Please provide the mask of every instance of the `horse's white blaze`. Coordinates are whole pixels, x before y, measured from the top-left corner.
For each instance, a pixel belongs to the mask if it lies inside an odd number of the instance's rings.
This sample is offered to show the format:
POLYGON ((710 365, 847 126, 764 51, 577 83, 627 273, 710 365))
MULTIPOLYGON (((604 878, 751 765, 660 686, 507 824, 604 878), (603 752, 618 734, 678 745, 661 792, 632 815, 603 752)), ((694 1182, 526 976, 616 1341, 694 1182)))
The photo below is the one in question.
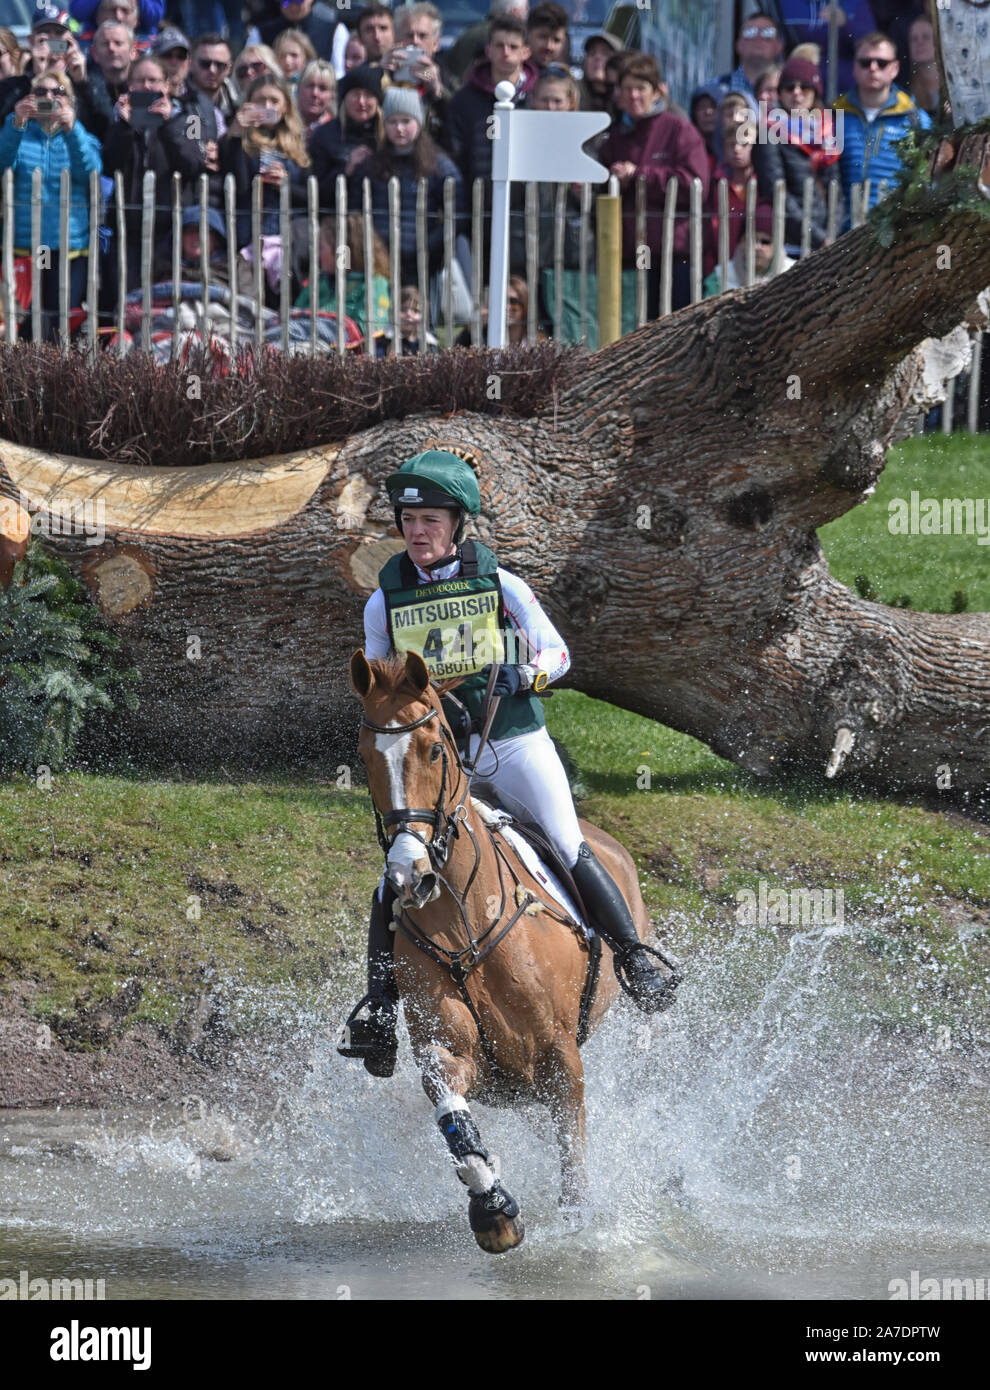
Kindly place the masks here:
MULTIPOLYGON (((404 803, 404 786, 403 771, 405 760, 412 738, 411 732, 391 734, 376 733, 375 738, 375 748, 385 759, 389 777, 391 803, 393 807, 401 807, 404 803)), ((396 726, 398 721, 392 720, 389 727, 396 726)))

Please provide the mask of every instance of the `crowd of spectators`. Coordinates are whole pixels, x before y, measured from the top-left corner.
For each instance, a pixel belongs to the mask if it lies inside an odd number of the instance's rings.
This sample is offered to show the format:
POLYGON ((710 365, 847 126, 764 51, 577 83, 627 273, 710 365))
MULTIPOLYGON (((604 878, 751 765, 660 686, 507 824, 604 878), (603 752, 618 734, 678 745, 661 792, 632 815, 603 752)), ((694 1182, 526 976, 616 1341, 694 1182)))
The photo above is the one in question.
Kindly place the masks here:
MULTIPOLYGON (((921 5, 842 0, 834 103, 826 103, 829 7, 783 6, 790 49, 775 17, 757 12, 743 19, 735 43, 736 67, 699 87, 684 110, 675 104, 654 56, 625 49, 613 33, 592 34, 577 53, 571 44, 569 12, 552 0, 494 0, 490 16, 441 50, 442 14, 429 0, 392 9, 376 0, 354 11, 314 0, 146 0, 40 0, 25 52, 0 28, 0 172, 13 169, 15 258, 31 257, 31 175, 42 170, 42 241, 49 251, 41 272, 42 332, 55 336, 59 263, 68 259, 72 308, 85 300, 88 258, 99 257, 100 323, 112 323, 119 298, 140 285, 143 183, 148 170, 157 175, 153 257, 155 276, 169 274, 173 261, 172 185, 177 175, 183 207, 181 265, 192 275, 205 250, 212 280, 226 267, 225 178, 231 174, 235 193, 238 287, 249 295, 258 275, 252 231, 253 186, 259 178, 264 303, 276 307, 287 275, 294 304, 336 312, 340 288, 347 317, 388 351, 393 335, 389 297, 390 180, 400 188, 399 247, 402 351, 417 349, 424 322, 417 251, 417 189, 425 179, 428 272, 435 292, 444 261, 444 183, 453 179, 457 279, 469 277, 471 189, 480 178, 490 213, 493 110, 497 83, 511 83, 517 108, 607 112, 612 122, 594 144, 595 154, 617 179, 623 206, 623 266, 648 269, 647 313, 659 313, 662 216, 669 179, 678 179, 673 249, 672 302, 675 309, 691 300, 688 205, 693 180, 703 188, 705 294, 745 283, 744 228, 749 184, 757 189, 755 274, 780 273, 800 254, 807 179, 812 179, 810 248, 828 244, 830 200, 839 230, 849 225, 851 188, 868 180, 871 206, 900 167, 895 143, 908 129, 927 129, 942 100, 932 27, 921 5), (317 178, 321 224, 319 265, 308 265, 308 176, 317 178), (770 204, 779 179, 786 185, 784 255, 773 259, 770 204), (342 184, 347 191, 349 263, 339 267, 335 213, 342 184), (102 175, 101 242, 90 245, 89 175, 102 175), (375 265, 366 269, 360 219, 366 179, 369 185, 375 265), (63 168, 71 172, 69 244, 60 245, 59 182, 63 168), (728 181, 728 267, 719 267, 719 183, 728 181), (122 186, 126 284, 119 283, 115 189, 122 186), (200 246, 199 198, 206 180, 211 247, 200 246), (288 189, 292 245, 282 246, 282 188, 288 189), (366 273, 371 275, 375 323, 366 323, 366 273), (645 245, 637 215, 637 187, 645 197, 645 245)), ((514 185, 511 200, 511 338, 525 334, 528 299, 523 187, 514 185)), ((552 265, 560 203, 555 184, 538 188, 540 269, 552 265)), ((564 266, 578 269, 579 189, 564 193, 564 266)), ((548 328, 550 305, 540 302, 538 320, 548 328)))

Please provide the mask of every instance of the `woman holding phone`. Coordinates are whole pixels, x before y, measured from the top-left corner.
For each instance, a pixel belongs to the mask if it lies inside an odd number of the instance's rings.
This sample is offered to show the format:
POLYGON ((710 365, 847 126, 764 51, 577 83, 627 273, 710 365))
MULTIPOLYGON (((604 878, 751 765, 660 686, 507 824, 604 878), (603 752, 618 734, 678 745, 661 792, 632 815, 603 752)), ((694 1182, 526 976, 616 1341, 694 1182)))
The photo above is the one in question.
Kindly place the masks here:
POLYGON ((272 293, 272 308, 278 303, 274 298, 280 272, 282 255, 279 216, 282 183, 289 183, 290 208, 303 213, 307 205, 306 181, 310 170, 310 161, 301 120, 285 80, 266 74, 255 79, 220 145, 221 174, 234 176, 236 192, 238 249, 243 249, 251 244, 251 192, 254 178, 260 177, 262 182, 262 213, 261 228, 269 289, 272 293))
MULTIPOLYGON (((187 204, 198 194, 197 178, 207 170, 202 142, 186 137, 186 115, 181 106, 169 93, 169 78, 159 57, 139 58, 129 69, 126 92, 117 100, 116 119, 103 141, 104 173, 112 177, 119 171, 123 174, 128 277, 128 291, 140 283, 142 202, 144 174, 150 170, 156 175, 155 243, 168 239, 171 225, 171 176, 177 172, 183 180, 182 201, 187 204)), ((102 280, 116 280, 116 251, 114 247, 104 262, 102 280)), ((111 308, 116 301, 116 285, 107 284, 105 294, 101 296, 101 308, 111 308)), ((110 225, 116 227, 116 218, 111 216, 110 225)))
POLYGON ((19 100, 0 130, 0 175, 10 167, 14 177, 14 256, 34 255, 31 237, 31 186, 34 169, 42 169, 41 245, 51 250, 40 271, 42 338, 53 341, 58 337, 59 271, 63 256, 69 260, 69 309, 81 306, 85 294, 89 246, 89 174, 103 171, 99 141, 76 119, 76 100, 72 84, 63 71, 56 68, 33 77, 29 92, 19 100), (69 169, 71 181, 68 246, 60 242, 60 184, 62 170, 69 169))

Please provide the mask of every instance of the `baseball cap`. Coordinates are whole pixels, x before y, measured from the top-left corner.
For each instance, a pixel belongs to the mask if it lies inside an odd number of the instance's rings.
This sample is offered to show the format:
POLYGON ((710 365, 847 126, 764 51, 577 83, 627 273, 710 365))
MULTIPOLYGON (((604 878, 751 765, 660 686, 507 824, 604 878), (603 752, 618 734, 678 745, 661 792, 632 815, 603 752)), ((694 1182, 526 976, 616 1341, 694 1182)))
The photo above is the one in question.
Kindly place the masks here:
POLYGON ((153 44, 152 51, 157 54, 167 53, 176 49, 185 49, 187 53, 191 50, 190 42, 184 33, 175 27, 166 27, 161 30, 153 44))
POLYGON ((585 41, 582 49, 586 53, 591 44, 596 41, 604 42, 615 52, 622 52, 624 47, 622 42, 616 35, 603 31, 589 35, 585 41))
POLYGON ((32 32, 46 26, 58 27, 68 30, 70 29, 70 17, 68 12, 51 3, 41 3, 36 6, 31 22, 31 28, 32 32))

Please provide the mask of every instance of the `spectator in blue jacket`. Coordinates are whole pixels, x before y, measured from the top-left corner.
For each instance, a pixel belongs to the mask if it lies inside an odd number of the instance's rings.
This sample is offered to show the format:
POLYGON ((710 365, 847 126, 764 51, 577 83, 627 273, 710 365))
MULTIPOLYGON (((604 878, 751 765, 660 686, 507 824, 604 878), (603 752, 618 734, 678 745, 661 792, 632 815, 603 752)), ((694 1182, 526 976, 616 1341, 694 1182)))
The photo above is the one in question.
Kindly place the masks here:
POLYGON ((839 165, 847 211, 847 227, 852 213, 850 195, 852 186, 870 180, 869 209, 878 201, 880 182, 892 185, 903 164, 894 144, 912 130, 921 131, 931 128, 931 118, 919 109, 909 95, 895 84, 899 64, 893 40, 877 31, 862 38, 856 47, 855 66, 856 86, 836 101, 836 137, 842 146, 839 165))
POLYGON ((63 254, 69 259, 69 308, 81 306, 85 294, 89 238, 89 174, 103 171, 99 142, 76 120, 76 102, 72 84, 60 70, 37 74, 27 95, 19 101, 0 130, 0 173, 11 167, 14 177, 14 238, 16 255, 39 255, 43 338, 57 338, 59 268, 63 254), (38 251, 31 244, 31 186, 34 169, 42 170, 41 236, 38 251), (60 183, 62 170, 69 169, 71 177, 68 247, 60 244, 60 183))

